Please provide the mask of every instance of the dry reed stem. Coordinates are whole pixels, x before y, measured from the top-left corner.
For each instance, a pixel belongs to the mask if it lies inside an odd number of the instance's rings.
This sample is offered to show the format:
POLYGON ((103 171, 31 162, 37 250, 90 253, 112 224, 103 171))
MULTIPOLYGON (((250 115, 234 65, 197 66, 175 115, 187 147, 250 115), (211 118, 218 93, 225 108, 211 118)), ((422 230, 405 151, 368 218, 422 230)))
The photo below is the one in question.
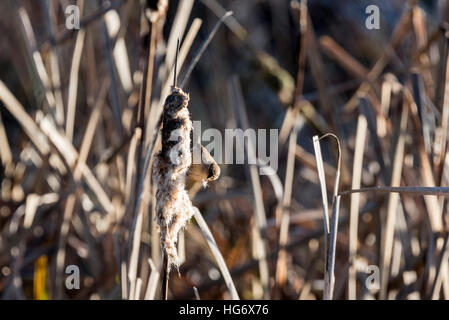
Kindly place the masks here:
POLYGON ((407 8, 402 15, 399 20, 395 27, 388 43, 383 52, 381 57, 377 60, 368 73, 366 79, 359 87, 350 99, 346 104, 343 109, 348 112, 353 110, 357 106, 358 102, 358 98, 360 94, 365 94, 369 92, 370 88, 369 82, 375 81, 381 74, 384 69, 388 63, 391 57, 394 53, 395 48, 409 32, 409 27, 411 20, 411 14, 410 9, 407 8))
POLYGON ((133 241, 131 250, 130 259, 128 265, 128 273, 127 275, 129 283, 129 295, 128 300, 135 300, 135 296, 134 296, 137 284, 136 283, 136 277, 137 273, 138 261, 140 249, 141 238, 143 223, 143 210, 139 210, 139 211, 136 223, 135 231, 133 235, 133 241))
POLYGON ((324 299, 332 301, 334 293, 335 277, 334 271, 335 267, 336 242, 338 231, 338 224, 340 205, 339 187, 340 183, 341 167, 341 158, 342 156, 340 140, 337 136, 331 133, 328 133, 319 138, 320 140, 327 137, 331 137, 336 141, 338 153, 337 160, 337 167, 334 184, 332 203, 332 213, 330 225, 330 229, 327 242, 328 246, 326 253, 328 259, 325 259, 325 282, 324 299))
POLYGON ((158 283, 158 280, 160 276, 158 269, 154 264, 153 260, 151 258, 147 260, 149 264, 151 269, 151 273, 149 278, 146 292, 144 298, 144 300, 153 300, 155 296, 158 283))
POLYGON ((125 41, 123 34, 125 32, 125 28, 122 25, 119 14, 116 10, 110 10, 104 15, 104 19, 109 37, 114 40, 114 44, 112 46, 112 55, 115 63, 115 67, 121 83, 124 90, 127 95, 132 91, 133 87, 133 82, 131 74, 130 64, 125 41))
POLYGON ((177 40, 182 39, 190 16, 194 1, 195 0, 181 0, 177 7, 176 13, 167 43, 167 51, 165 59, 165 68, 171 69, 174 65, 176 49, 177 40))
POLYGON ((325 180, 324 167, 321 152, 321 148, 319 142, 319 137, 314 135, 313 139, 313 143, 315 154, 318 173, 320 183, 322 203, 323 207, 323 222, 325 235, 329 234, 329 217, 328 202, 326 184, 325 180))
MULTIPOLYGON (((67 137, 59 132, 52 121, 48 116, 44 117, 39 111, 38 114, 40 125, 40 129, 53 144, 69 166, 73 167, 78 157, 77 151, 67 138, 67 137)), ((94 194, 105 211, 106 212, 113 212, 114 208, 111 201, 101 185, 88 166, 82 163, 80 168, 82 175, 87 185, 94 194)))
MULTIPOLYGON (((240 41, 244 42, 249 41, 248 37, 248 33, 246 29, 242 26, 234 16, 230 16, 227 20, 224 21, 225 25, 235 34, 240 41)), ((221 17, 225 15, 228 11, 216 0, 201 0, 201 2, 211 10, 217 17, 221 17)))
POLYGON ((139 277, 138 279, 137 277, 136 284, 136 289, 134 295, 134 299, 132 300, 138 300, 140 299, 142 283, 142 279, 139 277))
MULTIPOLYGON (((423 9, 416 5, 412 9, 412 24, 413 32, 415 36, 416 40, 416 51, 418 51, 426 46, 427 41, 428 43, 427 24, 427 18, 426 14, 423 9)), ((434 91, 433 84, 433 76, 430 69, 424 67, 420 72, 423 78, 425 85, 429 92, 434 91)), ((430 65, 430 59, 427 51, 422 53, 419 58, 419 64, 424 65, 430 65)))
MULTIPOLYGON (((1 115, 0 116, 0 156, 3 167, 5 168, 11 163, 13 158, 12 157, 11 149, 9 145, 8 139, 3 122, 1 115)), ((1 82, 0 85, 2 85, 1 82)))
POLYGON ((236 289, 233 281, 229 271, 223 258, 221 254, 210 230, 200 212, 195 206, 194 209, 194 215, 195 219, 203 234, 206 240, 220 270, 233 300, 239 300, 239 296, 236 289))
MULTIPOLYGON (((388 200, 387 219, 384 227, 382 256, 381 259, 381 285, 379 297, 383 300, 387 298, 387 289, 389 278, 391 254, 393 245, 395 225, 396 223, 396 216, 399 203, 399 195, 395 193, 391 193, 388 200)), ((390 185, 393 187, 399 187, 401 181, 405 144, 405 137, 407 128, 408 116, 408 109, 404 104, 401 117, 399 137, 396 143, 391 181, 390 185)))
POLYGON ((400 193, 416 195, 433 196, 442 196, 446 197, 449 196, 449 187, 422 187, 418 186, 400 187, 378 186, 373 187, 369 187, 349 190, 346 190, 339 193, 339 195, 345 195, 359 193, 371 192, 392 193, 400 193))
MULTIPOLYGON (((449 64, 448 62, 449 58, 449 35, 447 32, 445 33, 444 52, 445 56, 443 56, 443 65, 441 69, 443 73, 442 77, 444 81, 444 85, 441 85, 442 97, 440 106, 438 106, 442 112, 440 128, 440 135, 436 134, 435 137, 436 143, 439 148, 439 155, 437 155, 436 166, 437 164, 437 180, 441 186, 444 177, 443 172, 445 167, 447 144, 448 131, 449 123, 449 70, 448 72, 449 64)), ((447 184, 449 181, 446 181, 447 184)))
MULTIPOLYGON (((62 91, 61 84, 61 74, 59 65, 59 61, 58 48, 53 45, 50 50, 51 81, 54 92, 56 111, 55 117, 57 124, 61 127, 63 126, 65 118, 64 113, 64 107, 62 91)), ((54 29, 56 22, 55 2, 48 0, 43 0, 43 4, 45 11, 45 18, 48 32, 50 37, 54 37, 54 29)), ((83 1, 80 1, 79 6, 83 8, 84 4, 83 1)))
MULTIPOLYGON (((303 236, 298 238, 290 241, 284 248, 278 248, 267 254, 267 260, 276 259, 280 250, 284 249, 288 251, 296 248, 308 245, 312 239, 320 239, 323 235, 324 228, 320 227, 303 236)), ((249 261, 241 264, 229 271, 231 275, 235 278, 242 275, 252 269, 258 267, 260 261, 256 259, 253 259, 249 261)), ((210 280, 198 287, 199 292, 200 292, 214 286, 218 285, 221 281, 219 280, 210 280)), ((342 217, 338 222, 339 228, 343 228, 348 227, 349 217, 342 217)), ((360 212, 359 215, 361 215, 370 209, 360 212)), ((191 294, 190 292, 185 295, 191 298, 191 294)))
MULTIPOLYGON (((91 24, 97 21, 101 18, 108 12, 111 10, 116 9, 126 2, 125 0, 117 0, 111 1, 104 2, 98 10, 84 17, 80 21, 80 28, 84 29, 91 24)), ((64 27, 62 31, 58 32, 54 35, 43 41, 39 49, 42 52, 46 52, 50 48, 52 43, 58 45, 68 40, 77 33, 78 30, 74 29, 68 29, 64 27)))
POLYGON ((308 18, 307 20, 308 15, 307 0, 303 0, 298 3, 296 2, 291 2, 292 8, 299 12, 298 18, 300 29, 300 49, 298 57, 298 68, 293 106, 288 108, 286 113, 284 119, 279 136, 279 144, 283 146, 292 128, 296 115, 301 108, 301 101, 303 90, 305 73, 306 63, 307 32, 308 18))
MULTIPOLYGON (((132 244, 131 241, 134 237, 138 216, 141 209, 142 201, 145 195, 147 195, 149 187, 148 184, 150 179, 148 175, 150 164, 153 154, 155 145, 158 135, 158 128, 160 117, 158 116, 156 121, 157 125, 151 133, 154 137, 148 146, 143 165, 143 170, 142 172, 141 159, 142 151, 146 145, 145 135, 148 135, 150 131, 148 126, 144 128, 144 121, 147 116, 152 90, 152 81, 154 69, 154 63, 156 40, 157 32, 161 31, 162 26, 158 23, 161 19, 164 24, 167 5, 166 1, 162 1, 158 3, 157 11, 151 13, 149 18, 152 24, 150 39, 150 44, 148 52, 148 58, 144 70, 144 81, 142 82, 139 103, 137 118, 138 126, 141 131, 142 137, 140 138, 136 157, 137 161, 136 172, 137 176, 141 172, 140 178, 136 177, 134 208, 131 217, 131 224, 130 237, 128 241, 128 248, 136 250, 131 248, 132 244)), ((147 125, 149 125, 151 121, 147 121, 147 125)), ((149 120, 152 117, 148 114, 149 120)), ((140 246, 140 242, 136 245, 140 246)))
POLYGON ((335 276, 334 271, 335 267, 336 245, 337 236, 338 232, 338 224, 340 205, 340 200, 341 196, 339 194, 334 198, 332 210, 332 214, 330 228, 329 242, 328 265, 326 271, 326 276, 325 283, 327 283, 327 290, 325 290, 325 299, 331 300, 333 299, 335 282, 335 276))
MULTIPOLYGON (((436 185, 429 157, 425 150, 422 134, 422 129, 418 114, 417 106, 410 91, 405 86, 403 90, 404 97, 406 100, 417 132, 421 133, 417 135, 418 139, 418 153, 420 161, 420 173, 425 187, 435 187, 436 185)), ((436 196, 426 195, 424 198, 428 212, 431 227, 433 232, 438 232, 442 230, 442 219, 439 202, 436 196)))
POLYGON ((354 77, 364 79, 367 75, 369 71, 360 63, 343 48, 334 40, 328 36, 323 36, 319 38, 319 43, 322 49, 328 56, 336 61, 343 69, 354 77))
POLYGON ((131 205, 131 198, 133 187, 132 179, 135 172, 135 161, 137 145, 142 138, 142 131, 140 128, 136 128, 131 140, 130 145, 128 152, 127 163, 126 173, 125 192, 125 205, 131 205))
POLYGON ((326 185, 323 166, 323 162, 321 153, 321 149, 318 136, 313 136, 313 143, 317 166, 320 185, 321 191, 323 210, 323 220, 324 240, 325 264, 325 274, 323 294, 323 299, 328 301, 330 293, 330 281, 328 271, 328 252, 329 232, 330 234, 329 225, 329 215, 327 195, 326 185))
MULTIPOLYGON (((356 267, 358 235, 358 222, 359 210, 360 194, 356 193, 351 195, 349 241, 349 263, 348 286, 348 300, 356 300, 356 274, 357 272, 356 267)), ((367 120, 363 115, 359 115, 358 120, 354 154, 352 184, 352 188, 356 189, 360 188, 363 163, 363 157, 367 131, 367 120)))
MULTIPOLYGON (((291 203, 293 182, 295 161, 295 152, 299 128, 299 122, 296 118, 290 135, 287 159, 286 174, 284 184, 284 189, 282 203, 282 213, 280 221, 279 240, 279 245, 282 249, 288 242, 288 237, 290 221, 290 208, 291 203)), ((287 252, 284 250, 280 250, 278 257, 276 271, 276 282, 279 289, 282 289, 285 285, 287 277, 287 252)))
POLYGON ((339 138, 333 134, 329 133, 319 138, 318 136, 313 136, 313 144, 315 153, 317 170, 321 189, 323 209, 324 250, 325 254, 325 271, 323 297, 324 300, 332 300, 334 287, 334 272, 335 262, 336 240, 338 229, 338 220, 340 201, 340 196, 338 196, 338 192, 340 179, 341 157, 341 148, 339 138), (326 183, 325 178, 324 167, 321 153, 320 140, 329 136, 336 140, 338 148, 338 159, 334 185, 332 208, 331 226, 329 226, 329 218, 326 183))
POLYGON ((440 292, 444 279, 443 280, 445 271, 446 273, 449 255, 449 248, 448 243, 449 239, 449 235, 446 235, 444 242, 441 249, 440 256, 438 263, 436 267, 435 275, 435 279, 432 286, 431 293, 431 299, 436 300, 440 299, 440 292))
POLYGON ((336 122, 337 117, 334 117, 334 112, 332 108, 332 104, 330 99, 327 80, 325 77, 324 66, 321 55, 318 49, 318 45, 314 30, 313 24, 309 13, 307 19, 307 28, 306 32, 307 42, 307 48, 306 48, 308 60, 310 63, 311 72, 316 82, 318 90, 320 104, 326 117, 330 123, 333 129, 337 129, 336 122))
MULTIPOLYGON (((57 110, 56 109, 56 101, 52 91, 51 90, 51 82, 45 67, 42 56, 38 50, 37 47, 35 35, 28 15, 25 9, 21 5, 18 9, 18 14, 21 21, 20 25, 23 33, 26 40, 27 49, 33 63, 33 66, 40 82, 41 87, 45 95, 46 100, 54 118, 56 117, 57 110)), ((13 6, 18 6, 15 2, 13 6)))
POLYGON ((183 88, 189 79, 191 73, 200 59, 202 55, 214 37, 218 29, 221 25, 227 18, 233 14, 233 12, 229 11, 228 11, 221 17, 219 21, 217 21, 206 39, 202 44, 196 53, 185 74, 180 84, 180 87, 183 88))
POLYGON ((50 145, 45 135, 41 131, 35 122, 26 112, 23 106, 15 97, 2 81, 0 81, 0 99, 8 110, 18 122, 37 149, 44 156, 50 153, 50 145))
POLYGON ((105 17, 104 16, 100 24, 101 26, 101 30, 100 34, 104 49, 106 58, 107 72, 108 70, 110 81, 110 86, 108 94, 109 102, 112 114, 112 119, 115 123, 115 129, 120 137, 123 133, 123 125, 121 116, 122 112, 122 108, 120 100, 119 93, 116 76, 116 69, 114 65, 113 48, 113 44, 109 35, 105 17))
MULTIPOLYGON (((257 256, 256 257, 259 261, 259 268, 261 280, 264 290, 264 297, 267 298, 270 296, 269 289, 269 270, 266 258, 266 240, 264 236, 266 228, 266 215, 263 200, 263 195, 257 170, 258 170, 256 165, 249 165, 249 171, 254 199, 256 228, 254 231, 255 237, 254 237, 257 256)), ((235 115, 243 131, 249 129, 249 123, 247 115, 246 108, 243 98, 240 85, 238 78, 235 75, 232 79, 231 86, 234 110, 235 115)), ((248 154, 248 163, 254 163, 256 158, 255 147, 249 138, 246 146, 248 154)))
POLYGON ((279 135, 279 143, 280 145, 284 145, 291 131, 292 125, 293 127, 293 122, 295 117, 293 116, 294 112, 294 108, 290 107, 286 110, 284 117, 284 120, 283 120, 279 135))
MULTIPOLYGON (((427 125, 427 121, 423 117, 421 107, 421 101, 415 101, 412 95, 408 89, 404 87, 404 96, 408 103, 407 104, 410 109, 415 128, 418 133, 418 151, 420 162, 420 168, 421 178, 425 187, 436 187, 435 179, 428 153, 425 144, 427 130, 430 128, 425 129, 427 125)), ((425 195, 424 200, 426 205, 432 231, 436 235, 443 230, 443 212, 437 197, 432 195, 425 195)), ((445 262, 442 267, 444 269, 442 274, 443 280, 443 290, 445 298, 449 300, 449 277, 448 266, 445 262)), ((435 262, 433 258, 429 265, 427 286, 431 285, 432 280, 435 275, 435 262)), ((437 252, 442 250, 443 242, 442 238, 437 236, 436 240, 435 249, 437 252)), ((417 98, 422 97, 421 86, 414 85, 414 93, 417 98)))
POLYGON ((79 75, 79 70, 84 44, 85 34, 86 34, 85 30, 80 30, 76 38, 75 46, 73 54, 70 74, 69 81, 68 97, 67 106, 67 115, 65 131, 67 138, 71 141, 73 141, 73 136, 75 121, 76 108, 78 87, 79 75))
MULTIPOLYGON (((316 171, 318 170, 317 167, 316 158, 309 152, 299 145, 297 145, 295 153, 296 159, 299 162, 304 166, 316 171)), ((327 163, 323 163, 323 167, 325 175, 326 181, 326 188, 332 191, 331 186, 336 176, 336 170, 327 163)))
MULTIPOLYGON (((128 264, 128 277, 130 289, 130 299, 135 285, 141 241, 142 226, 144 213, 144 209, 141 205, 144 199, 144 195, 148 195, 149 191, 147 172, 150 165, 150 160, 153 152, 154 142, 146 156, 144 166, 144 174, 139 178, 139 174, 142 169, 142 152, 144 145, 144 124, 148 111, 151 99, 154 68, 154 63, 156 47, 156 38, 161 30, 165 21, 165 16, 168 4, 163 1, 158 1, 157 8, 153 13, 151 10, 147 16, 151 24, 150 41, 143 74, 143 81, 140 88, 140 94, 136 120, 137 125, 134 131, 135 143, 131 145, 127 174, 127 192, 131 192, 133 188, 132 178, 133 174, 133 168, 135 167, 134 175, 136 175, 134 191, 137 191, 134 199, 128 198, 129 202, 133 201, 134 207, 134 211, 131 217, 131 231, 127 248, 130 250, 128 264)), ((146 15, 146 11, 141 18, 142 20, 141 25, 146 21, 142 17, 146 15)))
MULTIPOLYGON (((75 184, 78 184, 82 176, 82 168, 85 167, 86 162, 92 143, 97 125, 100 117, 100 113, 103 106, 107 90, 109 85, 109 81, 105 80, 102 85, 99 94, 97 102, 91 115, 85 132, 76 164, 73 173, 73 177, 75 184)), ((68 197, 64 211, 58 243, 56 262, 56 298, 62 298, 62 282, 63 270, 65 263, 65 256, 67 239, 77 196, 73 193, 68 197)))

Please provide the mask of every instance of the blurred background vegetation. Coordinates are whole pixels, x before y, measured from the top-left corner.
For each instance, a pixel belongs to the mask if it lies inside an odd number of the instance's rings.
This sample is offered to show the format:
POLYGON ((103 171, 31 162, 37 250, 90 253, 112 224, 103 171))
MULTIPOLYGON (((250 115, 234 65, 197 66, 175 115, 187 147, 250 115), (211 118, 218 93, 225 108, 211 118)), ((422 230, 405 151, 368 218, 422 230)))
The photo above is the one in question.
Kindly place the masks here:
MULTIPOLYGON (((250 128, 279 129, 279 167, 275 176, 252 176, 248 165, 221 165, 221 177, 206 188, 191 192, 193 204, 200 209, 226 262, 241 299, 323 299, 326 247, 323 240, 323 208, 312 137, 330 132, 340 138, 342 159, 340 190, 377 186, 445 186, 449 183, 446 157, 448 104, 446 94, 448 1, 364 0, 311 0, 307 1, 269 0, 228 0, 134 1, 6 0, 0 2, 0 272, 0 296, 5 299, 160 299, 161 260, 158 234, 154 224, 151 180, 143 176, 145 160, 171 79, 177 37, 181 42, 180 79, 217 20, 229 9, 234 13, 221 27, 202 56, 184 90, 190 94, 189 108, 192 120, 202 120, 202 130, 243 127, 237 109, 246 110, 250 128), (81 9, 81 30, 67 30, 65 8, 76 3, 81 9), (80 268, 80 290, 65 289, 65 266, 73 264, 80 268), (367 30, 365 7, 374 4, 380 9, 380 30, 367 30), (233 76, 241 86, 240 93, 231 85, 233 76), (241 94, 243 105, 236 106, 235 94, 241 94), (142 179, 146 182, 144 190, 138 189, 142 179), (307 21, 301 26, 301 10, 307 21), (287 228, 280 223, 287 216, 287 228)), ((402 194, 397 197, 382 193, 364 193, 359 196, 342 196, 335 252, 335 299, 404 299, 449 298, 449 274, 447 264, 447 203, 443 197, 402 194), (368 265, 379 266, 382 286, 371 290, 365 284, 368 265)), ((227 299, 231 297, 200 230, 193 221, 181 236, 179 246, 184 264, 170 275, 169 299, 195 298, 195 291, 203 299, 227 299)), ((337 149, 333 141, 325 138, 321 143, 330 203, 337 169, 337 149)))

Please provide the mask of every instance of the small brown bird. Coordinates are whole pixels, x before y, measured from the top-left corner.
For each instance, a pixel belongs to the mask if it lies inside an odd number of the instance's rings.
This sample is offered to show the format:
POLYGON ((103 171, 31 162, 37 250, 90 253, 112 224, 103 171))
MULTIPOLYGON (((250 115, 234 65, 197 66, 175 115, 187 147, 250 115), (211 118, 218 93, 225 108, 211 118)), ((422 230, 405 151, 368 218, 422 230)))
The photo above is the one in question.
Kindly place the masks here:
POLYGON ((220 174, 220 167, 213 158, 205 147, 198 143, 195 143, 192 149, 192 156, 198 152, 198 148, 201 148, 201 163, 195 164, 192 160, 192 163, 187 174, 187 178, 186 189, 189 190, 189 194, 191 197, 202 187, 207 186, 207 183, 211 181, 217 180, 220 174))

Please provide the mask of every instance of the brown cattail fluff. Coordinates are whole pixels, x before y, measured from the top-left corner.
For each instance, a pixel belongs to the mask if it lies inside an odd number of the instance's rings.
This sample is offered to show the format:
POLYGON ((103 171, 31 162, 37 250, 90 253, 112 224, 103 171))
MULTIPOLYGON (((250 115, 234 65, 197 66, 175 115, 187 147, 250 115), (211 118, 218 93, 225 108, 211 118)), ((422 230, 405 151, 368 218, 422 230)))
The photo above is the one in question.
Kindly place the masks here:
POLYGON ((162 116, 161 140, 162 144, 162 150, 155 155, 152 175, 156 188, 156 217, 158 225, 160 229, 162 247, 167 256, 170 265, 179 266, 179 261, 176 246, 179 231, 183 228, 193 215, 193 207, 185 188, 187 173, 191 164, 191 142, 190 135, 192 128, 192 123, 189 116, 188 105, 189 95, 185 93, 179 88, 174 87, 171 94, 166 99, 162 116))

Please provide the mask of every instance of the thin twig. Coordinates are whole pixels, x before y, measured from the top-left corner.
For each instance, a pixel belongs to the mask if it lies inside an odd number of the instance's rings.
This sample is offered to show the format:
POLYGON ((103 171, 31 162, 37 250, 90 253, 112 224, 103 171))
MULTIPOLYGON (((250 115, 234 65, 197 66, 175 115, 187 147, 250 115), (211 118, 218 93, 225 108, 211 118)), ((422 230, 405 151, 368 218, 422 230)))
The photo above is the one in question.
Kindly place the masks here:
POLYGON ((346 195, 356 193, 374 192, 391 193, 399 193, 421 195, 448 196, 449 196, 449 187, 422 187, 418 186, 402 187, 377 186, 376 186, 374 187, 369 187, 357 189, 348 190, 340 192, 339 195, 343 196, 346 195))
POLYGON ((202 44, 200 48, 195 55, 188 69, 181 82, 180 88, 184 88, 184 87, 190 76, 193 70, 204 52, 212 40, 221 24, 226 20, 226 18, 233 14, 232 10, 225 13, 220 20, 216 23, 206 39, 202 44))

